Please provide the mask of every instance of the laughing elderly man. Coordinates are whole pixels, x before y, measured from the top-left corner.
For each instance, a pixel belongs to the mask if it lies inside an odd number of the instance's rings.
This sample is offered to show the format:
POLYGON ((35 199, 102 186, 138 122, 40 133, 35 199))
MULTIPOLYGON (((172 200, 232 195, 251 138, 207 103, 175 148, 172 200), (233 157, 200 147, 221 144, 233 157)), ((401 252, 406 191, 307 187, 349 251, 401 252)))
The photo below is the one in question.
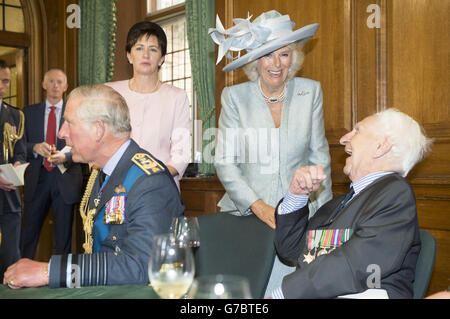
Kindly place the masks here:
POLYGON ((317 189, 326 176, 321 166, 300 167, 295 173, 286 196, 277 207, 276 213, 277 223, 275 243, 278 254, 287 260, 297 263, 297 270, 284 277, 281 287, 272 292, 273 298, 333 298, 345 295, 363 293, 370 288, 380 288, 374 291, 385 297, 394 298, 412 298, 415 268, 420 249, 420 241, 415 198, 412 188, 405 178, 414 165, 422 159, 429 149, 431 142, 423 133, 418 123, 405 114, 393 109, 389 109, 368 117, 356 124, 353 130, 342 137, 340 141, 348 155, 343 172, 351 179, 351 190, 345 195, 335 198, 322 206, 312 218, 308 220, 308 195, 317 189))

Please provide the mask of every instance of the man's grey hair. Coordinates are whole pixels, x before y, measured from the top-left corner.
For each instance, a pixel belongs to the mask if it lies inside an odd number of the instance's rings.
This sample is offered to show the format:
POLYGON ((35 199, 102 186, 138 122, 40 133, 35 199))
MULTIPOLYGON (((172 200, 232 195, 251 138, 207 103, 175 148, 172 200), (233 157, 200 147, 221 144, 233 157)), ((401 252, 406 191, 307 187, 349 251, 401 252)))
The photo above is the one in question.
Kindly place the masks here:
POLYGON ((68 99, 74 98, 81 99, 77 112, 78 119, 90 127, 96 120, 100 120, 104 123, 108 125, 111 132, 117 138, 129 137, 131 133, 131 128, 129 110, 125 99, 116 91, 110 87, 102 84, 96 84, 90 85, 81 86, 75 89, 69 94, 68 99))
MULTIPOLYGON (((304 54, 302 50, 303 45, 295 42, 286 46, 291 49, 292 53, 292 59, 290 67, 288 72, 287 79, 288 80, 292 79, 301 68, 303 64, 304 58, 304 54)), ((259 58, 243 66, 243 70, 249 79, 251 81, 255 81, 260 77, 257 66, 259 58)))
POLYGON ((392 145, 392 148, 388 154, 391 164, 404 178, 414 166, 417 163, 426 157, 431 148, 433 140, 425 136, 423 128, 412 118, 406 114, 394 108, 391 108, 374 114, 379 119, 380 127, 380 132, 386 135, 392 145))

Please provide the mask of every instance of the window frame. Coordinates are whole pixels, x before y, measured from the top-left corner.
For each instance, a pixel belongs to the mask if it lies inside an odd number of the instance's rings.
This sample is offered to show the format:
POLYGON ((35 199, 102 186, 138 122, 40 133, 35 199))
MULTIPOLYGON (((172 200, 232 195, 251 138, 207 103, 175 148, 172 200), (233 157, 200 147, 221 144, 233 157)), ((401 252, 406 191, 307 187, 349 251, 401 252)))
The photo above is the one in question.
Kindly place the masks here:
POLYGON ((2 8, 1 13, 2 17, 2 23, 0 26, 0 31, 2 31, 16 33, 22 34, 22 32, 18 32, 6 31, 6 8, 11 8, 20 9, 22 13, 23 17, 24 27, 24 33, 23 31, 24 34, 26 30, 25 19, 24 8, 22 3, 20 0, 20 5, 16 5, 10 4, 5 3, 5 0, 0 0, 0 7, 2 8))
MULTIPOLYGON (((185 2, 174 5, 173 6, 158 10, 150 12, 148 10, 148 1, 146 1, 144 5, 146 14, 146 20, 156 22, 159 20, 166 20, 166 19, 174 16, 175 15, 181 14, 185 14, 185 2)), ((152 1, 157 1, 155 0, 149 0, 152 1)))

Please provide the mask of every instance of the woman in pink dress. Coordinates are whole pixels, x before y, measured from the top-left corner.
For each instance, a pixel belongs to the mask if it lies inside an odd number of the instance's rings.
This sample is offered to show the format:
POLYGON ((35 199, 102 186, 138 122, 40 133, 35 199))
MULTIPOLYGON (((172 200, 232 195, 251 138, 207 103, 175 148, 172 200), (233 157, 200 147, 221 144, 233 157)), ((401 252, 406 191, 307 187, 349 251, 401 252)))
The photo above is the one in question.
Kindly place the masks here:
POLYGON ((131 137, 142 147, 165 164, 174 178, 179 189, 179 182, 191 158, 191 139, 190 135, 191 129, 189 102, 188 97, 185 91, 168 84, 159 82, 158 72, 165 60, 167 41, 164 30, 156 23, 145 21, 136 24, 129 30, 126 47, 128 61, 133 67, 133 77, 127 80, 105 83, 120 93, 126 99, 130 112, 132 131, 131 137))

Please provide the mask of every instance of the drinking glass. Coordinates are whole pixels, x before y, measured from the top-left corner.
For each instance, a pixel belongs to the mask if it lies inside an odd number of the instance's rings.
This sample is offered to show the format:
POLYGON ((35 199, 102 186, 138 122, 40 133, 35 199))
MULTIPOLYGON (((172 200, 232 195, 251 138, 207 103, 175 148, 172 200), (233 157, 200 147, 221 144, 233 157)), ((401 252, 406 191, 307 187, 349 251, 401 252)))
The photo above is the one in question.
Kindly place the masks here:
POLYGON ((49 145, 51 146, 50 156, 46 159, 48 160, 50 165, 48 166, 50 167, 54 167, 56 166, 52 163, 54 162, 49 162, 52 160, 52 156, 57 154, 56 147, 56 146, 52 144, 53 145, 49 145))
POLYGON ((230 275, 220 275, 214 275, 200 276, 195 279, 188 294, 188 298, 199 299, 252 299, 249 282, 245 277, 230 275))
POLYGON ((171 235, 158 235, 154 237, 148 270, 149 274, 150 282, 155 291, 161 298, 168 299, 178 299, 185 295, 192 283, 195 271, 195 265, 192 250, 184 243, 177 240, 171 235))
POLYGON ((169 232, 174 235, 175 239, 182 241, 186 241, 191 248, 195 254, 198 249, 200 245, 200 230, 198 220, 196 217, 188 217, 183 216, 179 217, 174 217, 171 224, 169 232))

